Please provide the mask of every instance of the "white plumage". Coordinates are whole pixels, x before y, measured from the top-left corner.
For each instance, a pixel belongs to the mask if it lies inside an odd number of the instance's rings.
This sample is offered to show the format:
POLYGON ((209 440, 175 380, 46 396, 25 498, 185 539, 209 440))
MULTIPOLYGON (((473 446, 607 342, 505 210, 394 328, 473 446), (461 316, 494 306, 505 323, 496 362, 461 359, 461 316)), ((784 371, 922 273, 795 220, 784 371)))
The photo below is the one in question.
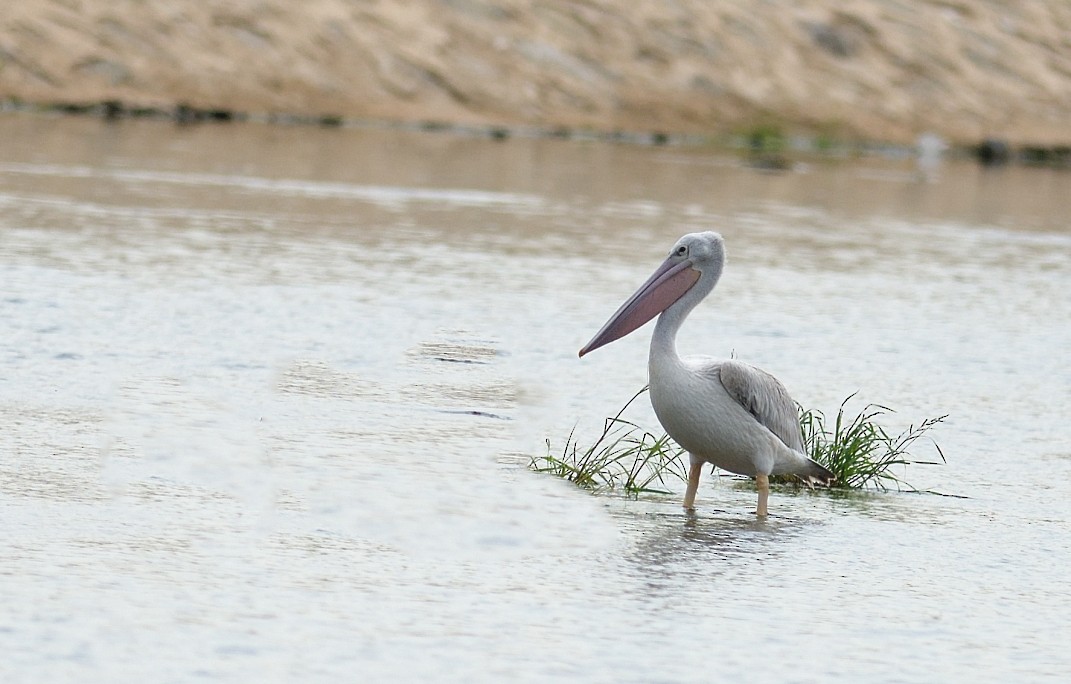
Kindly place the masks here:
POLYGON ((773 375, 737 360, 716 361, 704 358, 681 358, 676 351, 676 334, 691 310, 711 292, 722 274, 725 259, 723 238, 715 232, 687 234, 675 244, 668 258, 638 291, 632 295, 580 352, 582 356, 637 329, 656 315, 660 314, 651 342, 649 361, 650 395, 654 411, 666 432, 689 452, 691 464, 684 507, 692 510, 703 463, 710 463, 731 472, 755 477, 759 489, 758 516, 767 515, 768 476, 793 473, 807 480, 830 481, 833 474, 804 455, 796 405, 783 385, 773 375))

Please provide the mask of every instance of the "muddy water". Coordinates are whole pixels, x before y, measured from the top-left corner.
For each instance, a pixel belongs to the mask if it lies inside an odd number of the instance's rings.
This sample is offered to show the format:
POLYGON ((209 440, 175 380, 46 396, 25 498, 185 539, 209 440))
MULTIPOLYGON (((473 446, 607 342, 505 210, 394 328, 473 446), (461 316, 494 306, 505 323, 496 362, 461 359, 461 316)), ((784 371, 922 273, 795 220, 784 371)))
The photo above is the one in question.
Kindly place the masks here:
MULTIPOLYGON (((0 644, 3 681, 462 681, 862 681, 1058 681, 1070 671, 1071 549, 1070 175, 1050 171, 947 163, 923 183, 910 162, 855 161, 763 174, 710 151, 522 140, 499 142, 415 133, 245 126, 196 127, 0 117, 0 644), (524 462, 573 428, 587 436, 645 381, 646 329, 579 361, 575 352, 686 231, 714 228, 726 235, 730 259, 724 279, 680 335, 683 351, 736 356, 776 372, 802 403, 831 412, 851 392, 897 409, 889 428, 948 412, 936 435, 950 463, 907 473, 913 484, 962 498, 896 493, 855 496, 776 492, 767 523, 753 519, 754 492, 745 482, 706 476, 694 520, 681 514, 678 494, 635 501, 587 494, 525 469, 524 462)), ((649 408, 631 417, 654 424, 649 408)))

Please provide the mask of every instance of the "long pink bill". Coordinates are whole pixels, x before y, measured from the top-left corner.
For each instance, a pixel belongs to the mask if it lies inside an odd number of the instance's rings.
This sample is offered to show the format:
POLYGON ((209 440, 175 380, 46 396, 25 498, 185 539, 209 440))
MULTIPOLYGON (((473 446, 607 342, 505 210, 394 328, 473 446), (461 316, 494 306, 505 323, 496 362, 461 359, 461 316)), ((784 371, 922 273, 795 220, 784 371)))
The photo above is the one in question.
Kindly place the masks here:
POLYGON ((677 262, 668 258, 641 287, 628 299, 579 353, 580 357, 598 348, 629 334, 649 321, 674 303, 696 283, 700 275, 687 261, 677 262))

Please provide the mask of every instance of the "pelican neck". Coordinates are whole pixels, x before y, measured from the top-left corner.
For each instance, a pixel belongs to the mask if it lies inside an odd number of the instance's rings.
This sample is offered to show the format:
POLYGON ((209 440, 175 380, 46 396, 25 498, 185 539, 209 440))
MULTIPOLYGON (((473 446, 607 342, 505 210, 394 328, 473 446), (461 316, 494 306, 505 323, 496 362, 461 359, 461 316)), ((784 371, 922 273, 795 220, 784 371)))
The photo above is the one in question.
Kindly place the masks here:
POLYGON ((652 360, 657 357, 680 360, 676 347, 676 337, 686 318, 697 305, 713 290, 721 275, 721 264, 714 264, 712 269, 709 264, 707 269, 700 270, 701 275, 694 285, 675 302, 664 310, 659 316, 651 339, 650 356, 652 360))

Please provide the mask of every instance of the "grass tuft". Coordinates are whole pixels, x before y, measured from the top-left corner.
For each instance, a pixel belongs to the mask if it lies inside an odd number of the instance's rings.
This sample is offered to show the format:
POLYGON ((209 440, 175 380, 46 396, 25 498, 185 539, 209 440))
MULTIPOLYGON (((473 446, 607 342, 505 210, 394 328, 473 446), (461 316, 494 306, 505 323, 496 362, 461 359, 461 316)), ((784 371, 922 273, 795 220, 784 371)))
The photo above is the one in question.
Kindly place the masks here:
POLYGON ((836 478, 833 487, 847 489, 889 489, 917 491, 897 474, 894 468, 912 465, 939 465, 947 462, 939 445, 933 443, 941 462, 910 459, 909 450, 932 429, 947 418, 947 414, 925 420, 917 425, 913 424, 897 435, 889 434, 876 420, 893 410, 877 404, 868 404, 854 418, 848 419, 845 406, 856 394, 851 394, 841 403, 831 430, 823 413, 798 407, 805 452, 811 458, 833 472, 836 478))
MULTIPOLYGON (((591 446, 582 449, 571 431, 560 454, 555 456, 548 438, 546 455, 530 458, 529 468, 536 472, 553 474, 588 490, 619 490, 632 496, 642 493, 668 494, 665 478, 687 479, 687 461, 684 450, 663 431, 659 436, 621 417, 627 408, 649 388, 643 387, 612 417, 606 418, 602 432, 591 446)), ((932 429, 945 420, 947 415, 929 418, 892 436, 876 420, 893 411, 885 406, 869 404, 851 419, 845 409, 853 394, 842 402, 831 428, 822 412, 797 407, 806 454, 835 474, 833 488, 917 491, 895 472, 909 465, 939 465, 946 462, 940 447, 932 442, 941 461, 920 461, 910 457, 909 450, 932 429)), ((799 478, 789 476, 770 479, 775 482, 797 483, 799 478)))
POLYGON ((668 490, 657 488, 656 483, 664 488, 666 477, 681 479, 686 478, 685 452, 664 433, 659 437, 620 416, 641 395, 647 391, 646 387, 634 395, 614 416, 605 420, 602 433, 590 447, 580 448, 571 430, 560 456, 552 454, 551 440, 547 439, 547 455, 530 458, 529 468, 536 472, 553 474, 588 490, 619 490, 631 496, 646 493, 670 494, 668 490))

